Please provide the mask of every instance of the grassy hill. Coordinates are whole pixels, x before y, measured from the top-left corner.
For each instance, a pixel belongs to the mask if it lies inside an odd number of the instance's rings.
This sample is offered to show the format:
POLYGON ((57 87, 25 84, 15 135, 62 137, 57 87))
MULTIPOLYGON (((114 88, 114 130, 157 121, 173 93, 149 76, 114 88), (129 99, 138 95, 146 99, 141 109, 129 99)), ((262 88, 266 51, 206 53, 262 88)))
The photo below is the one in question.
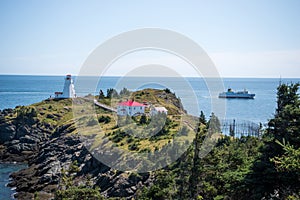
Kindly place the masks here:
MULTIPOLYGON (((110 144, 129 151, 142 152, 153 152, 158 150, 167 144, 173 141, 175 137, 181 141, 190 141, 194 136, 193 130, 196 125, 195 122, 196 118, 186 115, 180 100, 175 95, 167 89, 163 90, 149 89, 145 89, 140 91, 130 92, 123 96, 119 95, 118 98, 110 98, 106 97, 102 98, 89 96, 89 98, 96 98, 100 102, 104 103, 110 106, 116 106, 117 102, 128 99, 133 99, 138 102, 156 106, 164 106, 168 111, 168 116, 163 116, 151 117, 147 114, 145 123, 141 123, 141 116, 131 117, 119 117, 114 113, 94 105, 91 101, 85 98, 77 98, 75 108, 71 99, 51 100, 47 100, 28 106, 21 106, 16 108, 12 114, 5 116, 5 121, 11 121, 16 120, 20 123, 30 124, 31 120, 33 125, 43 127, 46 132, 50 134, 56 132, 60 129, 64 128, 68 129, 69 134, 79 134, 84 137, 93 136, 93 144, 89 147, 93 150, 103 143, 103 139, 107 139, 111 142, 110 144), (80 112, 79 116, 76 112, 80 112)), ((146 115, 149 111, 149 108, 146 108, 146 115)))
POLYGON ((75 101, 80 101, 77 105, 76 111, 78 116, 81 116, 77 120, 77 124, 80 129, 80 134, 85 137, 93 137, 93 142, 90 146, 90 150, 94 150, 101 146, 112 146, 120 148, 127 151, 142 152, 152 152, 157 151, 173 141, 176 136, 178 142, 183 142, 191 141, 194 137, 194 130, 197 124, 196 125, 197 118, 187 115, 181 103, 180 99, 176 97, 176 95, 168 90, 145 89, 133 92, 128 91, 125 95, 116 95, 110 98, 97 96, 98 101, 112 107, 116 108, 118 102, 130 99, 134 99, 135 101, 149 105, 158 106, 164 106, 168 111, 168 116, 158 116, 150 117, 149 112, 149 108, 146 108, 146 116, 143 116, 143 122, 141 122, 142 116, 130 117, 122 117, 118 116, 114 113, 90 104, 91 101, 84 99, 78 99, 75 101), (107 138, 111 142, 107 143, 107 138))

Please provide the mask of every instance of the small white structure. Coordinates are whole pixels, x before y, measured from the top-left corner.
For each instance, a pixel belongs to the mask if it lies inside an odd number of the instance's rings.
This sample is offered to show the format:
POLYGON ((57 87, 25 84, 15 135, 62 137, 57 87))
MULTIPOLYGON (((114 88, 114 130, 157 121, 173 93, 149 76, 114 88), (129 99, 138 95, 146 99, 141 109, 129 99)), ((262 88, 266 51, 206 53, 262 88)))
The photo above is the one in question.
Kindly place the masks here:
POLYGON ((152 106, 150 109, 150 114, 151 116, 155 115, 159 113, 163 113, 167 115, 168 114, 168 110, 164 107, 156 107, 152 106))
POLYGON ((134 101, 129 100, 129 101, 124 102, 120 102, 117 107, 117 115, 124 116, 128 115, 131 116, 141 115, 145 113, 145 105, 134 101))
POLYGON ((65 81, 63 91, 64 92, 55 92, 55 98, 59 99, 66 98, 75 98, 76 96, 76 95, 73 82, 72 78, 70 74, 68 74, 67 76, 66 74, 65 81))

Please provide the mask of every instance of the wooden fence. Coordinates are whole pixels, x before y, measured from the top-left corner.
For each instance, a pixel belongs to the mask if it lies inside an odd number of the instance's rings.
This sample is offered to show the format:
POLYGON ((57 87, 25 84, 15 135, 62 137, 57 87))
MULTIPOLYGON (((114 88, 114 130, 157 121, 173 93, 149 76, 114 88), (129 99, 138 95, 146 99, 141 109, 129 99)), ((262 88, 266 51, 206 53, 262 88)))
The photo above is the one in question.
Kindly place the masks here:
POLYGON ((262 126, 263 125, 249 121, 245 120, 227 119, 225 120, 221 120, 220 122, 221 126, 221 130, 223 134, 233 136, 231 137, 235 137, 250 136, 261 137, 262 131, 261 132, 262 126))

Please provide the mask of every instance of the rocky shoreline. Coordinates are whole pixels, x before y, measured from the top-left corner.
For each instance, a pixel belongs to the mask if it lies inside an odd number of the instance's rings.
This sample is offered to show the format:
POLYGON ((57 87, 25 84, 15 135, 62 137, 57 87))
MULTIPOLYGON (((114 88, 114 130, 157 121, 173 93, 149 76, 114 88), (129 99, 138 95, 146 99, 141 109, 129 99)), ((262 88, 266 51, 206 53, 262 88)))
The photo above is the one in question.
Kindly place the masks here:
MULTIPOLYGON (((87 180, 92 181, 93 187, 99 187, 104 197, 120 197, 131 198, 140 187, 151 184, 152 178, 150 174, 146 174, 134 176, 126 172, 120 172, 109 168, 101 163, 92 156, 84 146, 80 140, 79 136, 75 134, 70 134, 75 130, 73 122, 58 126, 54 126, 49 123, 43 122, 31 111, 24 113, 22 117, 17 113, 19 108, 14 109, 6 109, 0 112, 0 162, 10 162, 27 163, 28 167, 17 172, 11 174, 12 181, 7 185, 10 187, 15 187, 17 192, 15 196, 18 199, 34 199, 36 195, 41 199, 53 199, 55 191, 59 188, 62 176, 61 169, 67 169, 75 160, 78 164, 79 170, 75 178, 75 183, 79 185, 85 184, 87 180)), ((24 107, 23 109, 32 109, 24 107)))

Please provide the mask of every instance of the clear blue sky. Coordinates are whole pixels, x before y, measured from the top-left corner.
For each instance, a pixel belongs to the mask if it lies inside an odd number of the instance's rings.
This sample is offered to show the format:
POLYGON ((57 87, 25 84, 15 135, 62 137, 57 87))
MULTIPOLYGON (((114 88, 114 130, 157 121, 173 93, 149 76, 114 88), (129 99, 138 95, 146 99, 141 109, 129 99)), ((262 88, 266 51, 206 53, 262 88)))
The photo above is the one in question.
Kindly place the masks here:
MULTIPOLYGON (((280 77, 300 77, 300 0, 281 0, 221 1, 217 0, 203 1, 198 0, 192 1, 144 1, 140 0, 122 1, 109 0, 111 1, 79 1, 57 0, 33 1, 1 0, 0 5, 0 74, 43 74, 50 75, 71 73, 77 74, 82 64, 92 50, 109 38, 120 33, 138 28, 151 27, 165 28, 176 31, 185 35, 197 42, 205 50, 215 63, 221 75, 227 77, 280 77)), ((118 75, 116 71, 113 75, 118 75)))

